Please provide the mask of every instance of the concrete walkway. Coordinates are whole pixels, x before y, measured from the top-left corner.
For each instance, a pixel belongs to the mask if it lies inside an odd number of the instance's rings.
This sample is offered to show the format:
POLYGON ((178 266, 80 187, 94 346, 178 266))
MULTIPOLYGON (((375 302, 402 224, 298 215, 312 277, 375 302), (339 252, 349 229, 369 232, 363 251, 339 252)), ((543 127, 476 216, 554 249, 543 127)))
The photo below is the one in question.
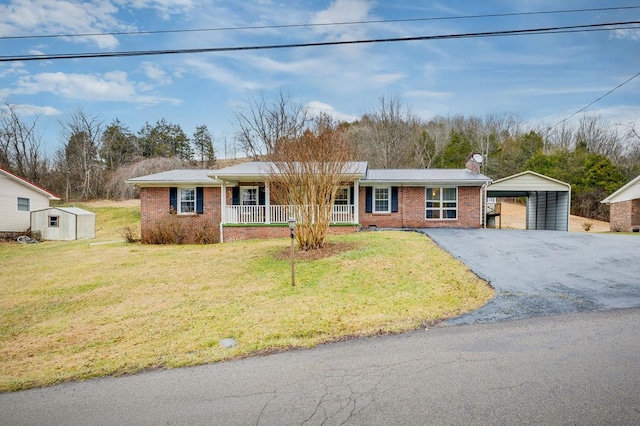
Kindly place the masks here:
POLYGON ((448 322, 452 324, 487 322, 543 315, 634 307, 640 307, 640 235, 568 233, 555 231, 531 231, 484 229, 440 229, 421 230, 443 248, 465 263, 473 272, 490 283, 497 291, 496 297, 481 309, 448 322))

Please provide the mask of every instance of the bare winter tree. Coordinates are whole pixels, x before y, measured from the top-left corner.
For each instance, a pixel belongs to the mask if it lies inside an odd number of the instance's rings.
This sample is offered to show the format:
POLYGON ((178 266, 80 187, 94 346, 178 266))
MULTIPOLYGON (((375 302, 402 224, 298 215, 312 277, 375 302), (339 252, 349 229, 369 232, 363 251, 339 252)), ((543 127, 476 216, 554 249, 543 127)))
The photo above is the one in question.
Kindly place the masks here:
POLYGON ((102 169, 98 160, 98 154, 100 139, 102 135, 102 123, 97 116, 88 116, 83 110, 79 109, 70 116, 67 122, 61 123, 62 127, 61 134, 65 143, 62 149, 58 151, 57 158, 58 167, 66 176, 65 198, 91 199, 99 195, 100 191, 102 169))
POLYGON ((309 119, 306 108, 280 92, 279 97, 274 103, 270 104, 262 97, 260 99, 252 98, 247 101, 247 110, 237 112, 235 116, 236 140, 247 155, 257 159, 261 156, 272 154, 280 142, 284 140, 293 140, 300 136, 309 123, 309 119))
POLYGON ((387 168, 399 168, 413 166, 415 162, 414 151, 421 135, 420 123, 409 108, 405 108, 401 100, 397 97, 387 98, 383 96, 379 100, 378 108, 372 112, 365 115, 359 124, 360 128, 357 134, 357 146, 366 149, 371 154, 368 158, 372 167, 387 168))
POLYGON ((351 169, 352 150, 350 145, 330 119, 326 116, 316 119, 313 128, 308 129, 299 137, 280 141, 269 157, 271 166, 269 173, 269 180, 272 197, 293 207, 296 223, 296 238, 299 249, 306 250, 321 248, 324 244, 327 231, 331 222, 331 216, 336 195, 340 188, 350 181, 355 171, 351 169))
POLYGON ((41 151, 41 137, 37 131, 37 115, 33 121, 29 123, 23 120, 19 115, 15 106, 6 102, 0 110, 0 166, 17 174, 35 183, 42 183, 46 169, 46 160, 41 151))

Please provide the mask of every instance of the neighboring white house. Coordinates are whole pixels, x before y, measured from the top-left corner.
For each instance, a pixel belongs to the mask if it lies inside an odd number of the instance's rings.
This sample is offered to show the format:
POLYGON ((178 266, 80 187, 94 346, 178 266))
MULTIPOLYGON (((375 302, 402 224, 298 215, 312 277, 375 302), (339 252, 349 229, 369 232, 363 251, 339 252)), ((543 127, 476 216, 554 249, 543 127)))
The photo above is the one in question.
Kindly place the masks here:
POLYGON ((30 226, 32 211, 47 208, 51 200, 60 200, 58 196, 44 189, 39 186, 4 169, 0 168, 0 233, 7 232, 22 232, 28 230, 30 226))
POLYGON ((95 238, 95 214, 91 212, 75 207, 50 207, 45 209, 31 212, 31 227, 32 231, 39 232, 43 240, 77 240, 95 238))
POLYGON ((610 231, 640 232, 640 175, 628 182, 628 183, 606 198, 602 202, 610 205, 610 231))

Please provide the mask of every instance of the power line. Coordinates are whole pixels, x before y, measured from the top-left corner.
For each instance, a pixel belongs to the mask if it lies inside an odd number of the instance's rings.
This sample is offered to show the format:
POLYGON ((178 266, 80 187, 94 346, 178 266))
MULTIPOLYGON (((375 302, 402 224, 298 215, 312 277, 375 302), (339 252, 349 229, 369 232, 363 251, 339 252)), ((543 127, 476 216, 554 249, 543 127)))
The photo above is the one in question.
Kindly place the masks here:
POLYGON ((434 21, 487 18, 542 15, 576 13, 582 13, 600 11, 614 11, 636 9, 640 9, 640 5, 636 6, 627 6, 581 9, 571 9, 531 12, 522 12, 491 14, 449 16, 441 17, 411 18, 398 19, 378 20, 349 21, 328 23, 318 23, 252 26, 187 29, 165 30, 133 31, 93 33, 67 34, 39 35, 1 36, 0 40, 26 39, 62 38, 85 37, 107 36, 128 35, 141 35, 198 32, 238 31, 247 30, 276 29, 333 26, 358 25, 364 25, 384 23, 401 23, 434 21))
POLYGON ((576 115, 585 110, 596 103, 631 81, 639 76, 640 76, 640 71, 638 73, 631 77, 626 80, 593 101, 587 105, 573 113, 557 123, 547 129, 545 133, 547 133, 559 125, 567 121, 576 115))
POLYGON ((629 27, 619 27, 623 26, 640 24, 640 21, 619 22, 566 26, 513 30, 453 34, 396 38, 371 39, 309 43, 300 43, 269 45, 261 45, 230 47, 169 49, 133 51, 82 53, 12 56, 0 56, 0 62, 31 61, 69 59, 101 58, 108 57, 125 57, 197 53, 213 53, 237 51, 264 50, 329 46, 367 44, 435 40, 495 37, 522 35, 548 34, 595 31, 608 31, 618 29, 628 29, 629 27))

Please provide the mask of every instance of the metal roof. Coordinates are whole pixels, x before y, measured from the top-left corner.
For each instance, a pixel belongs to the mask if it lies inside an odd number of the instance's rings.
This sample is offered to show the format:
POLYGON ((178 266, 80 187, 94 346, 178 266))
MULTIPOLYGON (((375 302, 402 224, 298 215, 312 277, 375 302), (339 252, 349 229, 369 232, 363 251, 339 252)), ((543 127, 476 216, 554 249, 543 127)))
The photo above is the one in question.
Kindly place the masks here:
MULTIPOLYGON (((276 163, 272 162, 247 162, 217 170, 210 171, 208 175, 213 178, 217 178, 226 180, 251 179, 261 179, 268 176, 272 169, 277 169, 276 163)), ((345 174, 351 174, 358 178, 365 176, 367 169, 367 162, 348 162, 345 170, 345 174)))
POLYGON ((94 213, 77 207, 49 207, 43 209, 32 211, 32 213, 33 213, 52 210, 59 210, 76 216, 87 215, 95 215, 94 213))
POLYGON ((208 176, 215 170, 209 169, 177 169, 153 174, 129 179, 125 181, 126 183, 141 186, 161 186, 187 184, 196 184, 206 186, 217 186, 221 184, 208 176))
POLYGON ((439 184, 466 185, 481 185, 492 180, 485 175, 474 173, 467 169, 369 169, 361 184, 367 186, 380 184, 405 185, 439 184))

